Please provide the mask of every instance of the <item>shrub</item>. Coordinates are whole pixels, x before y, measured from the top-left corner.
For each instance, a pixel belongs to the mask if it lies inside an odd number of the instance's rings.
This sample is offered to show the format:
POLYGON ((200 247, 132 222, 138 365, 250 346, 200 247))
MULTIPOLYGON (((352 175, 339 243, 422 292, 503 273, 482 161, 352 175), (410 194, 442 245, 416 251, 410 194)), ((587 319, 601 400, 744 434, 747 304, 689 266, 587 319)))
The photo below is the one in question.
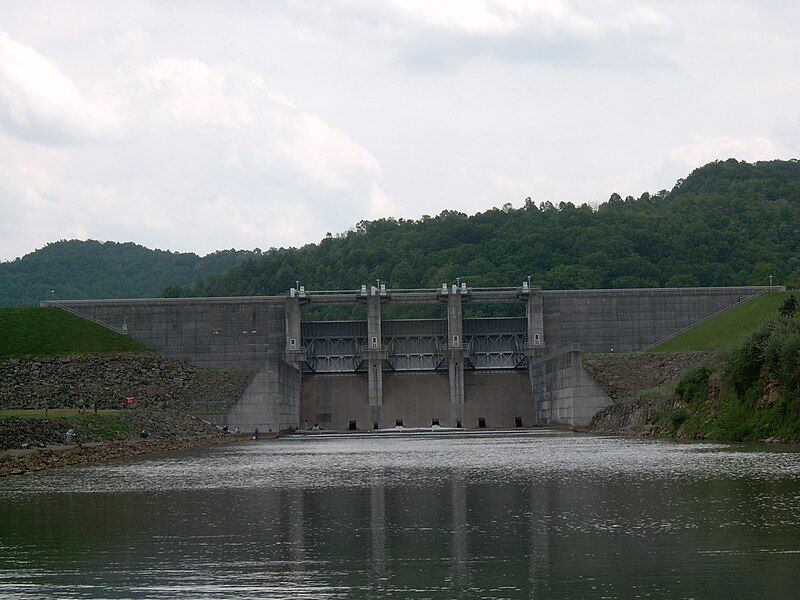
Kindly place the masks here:
POLYGON ((800 322, 788 319, 782 319, 773 323, 769 336, 763 342, 762 350, 765 369, 768 378, 781 384, 786 392, 791 393, 797 391, 800 366, 800 322))
POLYGON ((719 409, 713 420, 709 433, 709 437, 713 439, 739 441, 749 439, 752 430, 752 426, 749 419, 750 413, 745 403, 741 402, 737 396, 733 394, 724 395, 719 409))
POLYGON ((671 412, 669 416, 669 420, 672 426, 675 430, 679 429, 689 417, 688 413, 682 409, 676 409, 671 412))
POLYGON ((768 320, 763 323, 728 357, 726 366, 723 375, 723 380, 734 389, 739 397, 743 397, 749 387, 761 376, 764 365, 763 349, 776 324, 776 320, 768 320))
POLYGON ((698 401, 705 401, 708 397, 708 381, 712 371, 708 366, 702 366, 691 371, 685 375, 675 388, 675 393, 689 403, 694 403, 698 401))
POLYGON ((785 299, 783 303, 779 309, 779 313, 784 317, 789 318, 793 318, 797 309, 797 302, 796 298, 793 294, 785 299))

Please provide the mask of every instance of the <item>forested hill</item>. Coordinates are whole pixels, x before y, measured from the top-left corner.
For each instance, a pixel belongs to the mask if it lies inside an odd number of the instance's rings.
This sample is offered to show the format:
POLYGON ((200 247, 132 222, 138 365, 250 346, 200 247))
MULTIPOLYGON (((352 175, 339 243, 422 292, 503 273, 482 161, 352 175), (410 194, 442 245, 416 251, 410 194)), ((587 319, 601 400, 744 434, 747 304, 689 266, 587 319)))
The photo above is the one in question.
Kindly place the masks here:
POLYGON ((508 205, 470 216, 453 210, 415 220, 387 219, 359 223, 352 231, 298 248, 245 251, 225 250, 204 256, 149 249, 135 244, 75 240, 55 242, 12 262, 0 262, 0 306, 34 304, 55 294, 56 298, 106 298, 195 295, 243 295, 284 293, 298 278, 310 289, 352 289, 379 278, 391 287, 433 287, 460 277, 473 286, 510 285, 530 274, 535 283, 549 289, 575 288, 766 284, 771 274, 775 282, 800 287, 800 162, 774 161, 751 164, 729 160, 700 167, 670 190, 623 199, 616 194, 597 208, 527 201, 519 210, 508 205))
POLYGON ((133 243, 123 243, 71 240, 52 243, 17 260, 0 263, 0 306, 30 305, 51 297, 51 289, 56 299, 115 298, 159 296, 164 288, 172 284, 193 285, 209 275, 224 273, 247 258, 254 256, 257 252, 229 250, 216 252, 203 257, 190 253, 178 253, 149 249, 133 243))
POLYGON ((274 249, 246 261, 222 276, 212 276, 190 289, 170 288, 168 295, 243 295, 284 293, 298 278, 310 289, 352 289, 379 278, 394 288, 433 287, 460 277, 473 286, 514 285, 528 275, 545 289, 767 284, 772 274, 776 284, 800 285, 800 164, 796 160, 747 163, 730 160, 700 167, 669 191, 624 198, 616 194, 598 207, 528 202, 517 210, 508 205, 471 216, 448 210, 435 217, 423 216, 420 220, 386 219, 359 223, 353 231, 296 249, 274 249))

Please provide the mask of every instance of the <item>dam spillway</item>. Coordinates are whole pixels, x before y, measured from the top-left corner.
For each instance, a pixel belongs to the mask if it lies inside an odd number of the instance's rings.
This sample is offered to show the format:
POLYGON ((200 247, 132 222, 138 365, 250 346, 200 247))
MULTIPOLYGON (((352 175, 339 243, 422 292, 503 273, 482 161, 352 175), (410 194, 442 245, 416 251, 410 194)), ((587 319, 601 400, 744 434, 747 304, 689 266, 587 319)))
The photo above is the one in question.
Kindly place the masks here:
POLYGON ((621 290, 542 290, 524 283, 520 287, 475 289, 456 283, 429 290, 392 290, 380 285, 345 291, 307 291, 298 286, 283 296, 158 299, 54 301, 43 303, 85 317, 132 338, 160 352, 205 367, 257 369, 257 373, 240 399, 223 420, 231 427, 277 431, 317 425, 326 429, 383 429, 400 423, 406 427, 446 426, 467 428, 528 426, 538 422, 583 426, 610 400, 581 365, 580 352, 632 352, 644 350, 709 317, 777 287, 664 288, 621 290), (414 305, 437 304, 447 308, 445 319, 384 319, 383 308, 394 303, 414 305), (363 305, 367 318, 356 321, 315 321, 302 318, 308 308, 363 305), (524 317, 464 318, 463 306, 470 303, 515 303, 524 308, 524 317))

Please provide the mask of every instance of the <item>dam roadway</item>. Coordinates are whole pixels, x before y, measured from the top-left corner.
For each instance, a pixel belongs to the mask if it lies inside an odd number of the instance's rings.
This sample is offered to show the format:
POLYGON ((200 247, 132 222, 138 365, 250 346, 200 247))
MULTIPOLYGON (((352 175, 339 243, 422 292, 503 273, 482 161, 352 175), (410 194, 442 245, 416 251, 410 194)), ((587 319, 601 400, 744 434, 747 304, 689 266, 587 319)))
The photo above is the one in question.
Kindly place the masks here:
POLYGON ((160 352, 203 367, 256 369, 256 376, 234 406, 217 420, 245 430, 279 431, 312 427, 365 430, 432 426, 475 428, 525 427, 536 424, 586 425, 610 400, 581 364, 580 352, 639 352, 740 303, 781 287, 658 288, 615 290, 542 290, 525 282, 517 287, 473 289, 460 282, 433 289, 393 290, 379 284, 343 291, 307 291, 299 285, 280 296, 202 298, 50 301, 43 304, 79 315, 132 338, 160 352), (381 309, 388 304, 446 305, 445 319, 384 319, 381 309), (524 317, 464 318, 464 303, 518 303, 524 305, 524 317), (364 305, 367 319, 351 321, 316 321, 302 319, 308 308, 364 305))

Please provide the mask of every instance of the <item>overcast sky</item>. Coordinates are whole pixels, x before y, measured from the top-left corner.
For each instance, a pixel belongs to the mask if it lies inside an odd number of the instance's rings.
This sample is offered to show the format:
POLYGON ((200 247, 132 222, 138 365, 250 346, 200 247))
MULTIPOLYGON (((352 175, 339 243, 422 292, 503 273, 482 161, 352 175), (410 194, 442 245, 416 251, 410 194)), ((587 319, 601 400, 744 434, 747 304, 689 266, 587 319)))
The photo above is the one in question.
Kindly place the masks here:
POLYGON ((751 160, 798 157, 800 146, 800 2, 651 2, 479 0, 367 0, 266 2, 27 2, 0 3, 0 259, 12 259, 63 237, 139 242, 150 247, 204 253, 217 249, 299 245, 348 228, 360 220, 392 215, 413 218, 450 208, 470 213, 509 202, 518 207, 524 199, 599 203, 615 191, 624 196, 670 187, 694 168, 718 157, 751 160))

